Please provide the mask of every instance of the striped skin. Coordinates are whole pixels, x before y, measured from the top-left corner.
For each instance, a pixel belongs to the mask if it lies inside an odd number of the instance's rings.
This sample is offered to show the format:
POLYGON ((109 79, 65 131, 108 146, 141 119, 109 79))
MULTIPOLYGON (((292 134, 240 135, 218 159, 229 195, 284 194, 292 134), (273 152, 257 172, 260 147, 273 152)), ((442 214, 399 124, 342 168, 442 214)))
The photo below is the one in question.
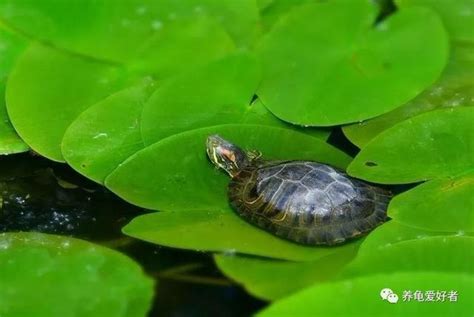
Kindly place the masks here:
POLYGON ((327 165, 308 161, 290 161, 286 162, 264 162, 258 166, 252 165, 246 168, 233 178, 229 185, 229 195, 230 203, 239 215, 252 224, 264 229, 282 238, 298 243, 308 245, 332 245, 341 243, 369 232, 387 219, 386 211, 391 195, 388 191, 350 177, 346 174, 327 165))

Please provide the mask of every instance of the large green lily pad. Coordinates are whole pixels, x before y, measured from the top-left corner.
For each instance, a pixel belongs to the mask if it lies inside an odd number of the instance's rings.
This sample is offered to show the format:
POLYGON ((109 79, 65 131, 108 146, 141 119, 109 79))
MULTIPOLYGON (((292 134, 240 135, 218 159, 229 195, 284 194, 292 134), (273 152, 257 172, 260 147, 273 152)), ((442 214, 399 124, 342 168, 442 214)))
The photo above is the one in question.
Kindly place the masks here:
POLYGON ((362 122, 349 125, 343 127, 344 134, 354 143, 360 148, 365 146, 370 140, 383 131, 402 121, 422 113, 440 108, 453 108, 465 106, 474 106, 474 72, 474 57, 465 54, 473 49, 455 46, 452 50, 449 62, 441 77, 435 84, 415 98, 404 105, 380 116, 362 122))
POLYGON ((474 232, 474 217, 473 213, 474 199, 474 171, 464 175, 452 178, 448 178, 432 180, 397 196, 391 201, 388 212, 390 217, 403 224, 427 230, 454 232, 474 232))
POLYGON ((268 111, 259 99, 250 104, 252 98, 260 80, 260 68, 253 55, 241 52, 231 55, 202 67, 182 74, 163 84, 150 98, 143 108, 141 127, 144 142, 148 145, 152 144, 166 137, 185 131, 208 126, 236 123, 254 124, 284 127, 300 131, 317 137, 326 138, 329 133, 321 129, 296 127, 280 120, 268 111))
POLYGON ((212 0, 189 0, 184 2, 171 0, 154 1, 150 0, 135 0, 121 1, 107 0, 98 2, 93 0, 74 0, 68 1, 46 0, 41 1, 29 0, 22 1, 6 0, 0 3, 0 17, 11 26, 35 38, 40 39, 78 53, 118 62, 128 62, 133 59, 138 61, 148 58, 155 58, 163 52, 161 59, 173 64, 196 64, 202 57, 209 58, 221 48, 227 49, 233 40, 227 35, 227 31, 239 46, 249 46, 254 42, 257 32, 258 9, 254 0, 235 1, 231 0, 216 1, 212 0), (155 57, 147 52, 153 46, 160 46, 164 49, 156 51, 155 57), (171 50, 178 54, 175 60, 167 58, 171 50))
POLYGON ((260 99, 256 99, 247 109, 241 123, 246 124, 250 124, 265 125, 284 128, 290 129, 310 135, 319 138, 323 140, 327 140, 332 130, 328 128, 308 127, 302 127, 290 124, 286 122, 279 119, 270 112, 263 104, 260 99))
POLYGON ((432 236, 439 236, 446 233, 441 232, 429 231, 404 225, 398 222, 392 220, 385 223, 374 229, 363 242, 359 250, 359 254, 364 252, 371 253, 378 252, 379 249, 390 247, 394 244, 407 241, 423 239, 432 236))
POLYGON ((105 179, 116 167, 130 156, 145 147, 142 138, 140 128, 140 118, 144 104, 156 87, 153 80, 149 79, 136 86, 120 91, 92 106, 78 116, 76 120, 68 127, 62 141, 62 152, 65 159, 72 167, 82 174, 102 184, 105 179))
POLYGON ((0 61, 0 155, 16 153, 27 151, 28 147, 18 136, 10 123, 6 109, 5 100, 5 83, 8 75, 14 62, 18 56, 24 49, 27 45, 27 41, 11 32, 7 30, 0 24, 0 52, 1 56, 0 61))
POLYGON ((153 281, 144 275, 140 267, 129 258, 115 251, 77 239, 36 233, 2 233, 0 239, 0 315, 7 317, 22 317, 27 316, 46 317, 77 316, 144 317, 149 309, 153 293, 153 281))
POLYGON ((124 74, 122 69, 93 60, 70 54, 38 44, 32 44, 19 58, 8 79, 6 92, 7 106, 11 121, 17 131, 24 141, 34 150, 50 159, 57 161, 64 161, 61 151, 60 146, 63 135, 67 127, 79 114, 90 106, 124 86, 124 74))
POLYGON ((260 72, 259 67, 253 55, 242 53, 236 55, 232 55, 198 69, 187 72, 163 85, 155 92, 144 106, 141 125, 144 141, 149 145, 168 136, 188 130, 209 126, 228 123, 237 123, 242 120, 246 113, 251 111, 249 104, 260 80, 260 72))
POLYGON ((247 150, 260 150, 266 159, 303 159, 314 160, 330 164, 342 168, 349 162, 350 157, 319 139, 308 135, 291 130, 259 125, 223 125, 194 130, 175 135, 160 141, 134 154, 109 175, 106 180, 106 186, 125 200, 141 207, 158 210, 212 210, 227 207, 227 185, 229 180, 225 173, 216 169, 207 158, 205 147, 207 136, 214 134, 218 134, 247 150))
POLYGON ((460 107, 453 109, 444 109, 428 112, 406 120, 381 133, 365 146, 348 167, 348 173, 353 176, 378 183, 407 183, 456 175, 474 167, 474 154, 472 150, 474 146, 474 107, 460 107))
POLYGON ((422 272, 412 272, 406 273, 399 272, 391 274, 382 274, 366 276, 338 282, 319 285, 309 288, 275 303, 257 315, 262 317, 289 316, 351 316, 355 314, 359 316, 385 316, 389 317, 424 316, 469 316, 474 309, 472 299, 474 295, 474 279, 472 275, 463 274, 422 272), (444 292, 444 301, 425 302, 421 303, 413 299, 413 294, 417 289, 424 294, 428 291, 437 291, 444 292), (381 299, 380 294, 381 290, 388 287, 398 295, 398 303, 392 304, 381 299), (447 296, 450 291, 456 291, 458 295, 455 303, 450 301, 453 296, 447 296), (411 292, 412 296, 410 301, 403 301, 404 291, 411 292))
POLYGON ((374 21, 377 15, 377 6, 369 1, 340 1, 336 0, 300 6, 279 21, 261 43, 260 52, 263 68, 263 80, 257 93, 267 107, 281 119, 295 124, 327 126, 363 120, 385 113, 403 104, 417 95, 437 79, 446 63, 448 55, 448 40, 440 18, 431 10, 424 8, 413 8, 401 10, 374 26, 374 21))
POLYGON ((471 265, 474 260, 474 237, 466 236, 432 236, 421 239, 402 241, 386 247, 380 248, 375 252, 364 248, 352 263, 347 266, 343 274, 345 276, 357 276, 380 273, 391 273, 407 271, 425 271, 452 272, 474 274, 474 267, 471 265))
POLYGON ((453 40, 457 42, 470 42, 474 44, 474 5, 472 0, 458 0, 454 1, 448 0, 395 0, 398 7, 402 9, 408 8, 414 6, 424 6, 432 8, 434 10, 442 17, 443 21, 453 40))
POLYGON ((270 30, 278 20, 282 18, 287 14, 293 9, 298 6, 312 2, 312 0, 275 0, 266 2, 264 7, 261 8, 261 22, 264 31, 270 30))
POLYGON ((350 248, 344 248, 336 251, 332 254, 323 257, 315 261, 305 262, 279 261, 260 258, 231 255, 215 255, 214 258, 217 265, 222 272, 232 279, 243 285, 249 293, 262 299, 272 301, 285 297, 311 285, 328 281, 335 278, 344 267, 353 259, 356 254, 358 245, 361 240, 352 244, 350 248))
POLYGON ((235 50, 235 44, 226 31, 232 34, 239 45, 245 46, 253 44, 256 33, 257 8, 254 1, 207 1, 182 4, 174 1, 125 1, 118 4, 114 1, 75 1, 64 3, 56 0, 13 2, 7 0, 0 4, 0 19, 17 32, 48 42, 48 47, 35 43, 21 56, 9 80, 7 89, 8 107, 13 125, 27 144, 40 154, 57 161, 64 161, 60 149, 60 142, 66 129, 79 114, 93 104, 115 92, 136 83, 138 78, 149 75, 161 80, 220 58, 235 50))
POLYGON ((29 147, 21 140, 10 123, 6 109, 4 94, 5 94, 5 84, 0 82, 0 146, 0 155, 4 155, 23 152, 28 151, 29 147))
POLYGON ((170 247, 200 251, 224 252, 228 254, 246 254, 281 259, 299 261, 309 261, 316 260, 328 255, 353 247, 350 243, 342 246, 330 247, 319 247, 299 245, 277 237, 244 221, 228 207, 222 207, 219 211, 211 209, 157 212, 136 217, 127 225, 123 228, 123 232, 129 236, 153 243, 170 247))

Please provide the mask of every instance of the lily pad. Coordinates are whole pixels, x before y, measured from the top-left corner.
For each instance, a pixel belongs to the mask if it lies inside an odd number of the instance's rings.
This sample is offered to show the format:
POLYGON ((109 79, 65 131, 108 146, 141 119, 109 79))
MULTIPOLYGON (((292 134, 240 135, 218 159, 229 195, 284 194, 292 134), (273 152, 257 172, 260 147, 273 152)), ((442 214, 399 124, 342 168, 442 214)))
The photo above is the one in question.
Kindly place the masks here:
POLYGON ((464 236, 435 236, 422 239, 403 241, 381 249, 380 248, 375 252, 361 252, 352 263, 348 265, 344 271, 343 276, 356 276, 380 273, 391 273, 407 271, 426 271, 449 272, 473 274, 474 268, 471 264, 474 260, 474 237, 464 236))
POLYGON ((467 50, 462 47, 453 47, 452 50, 450 60, 440 79, 434 85, 406 104, 389 112, 375 118, 343 127, 343 132, 350 140, 360 148, 365 146, 370 140, 383 131, 402 121, 422 113, 440 108, 454 108, 462 106, 474 106, 474 83, 472 79, 474 76, 474 58, 464 55, 467 50))
POLYGON ((402 9, 408 8, 414 6, 424 6, 429 7, 436 11, 441 16, 446 27, 454 41, 461 42, 468 41, 474 43, 474 28, 472 27, 474 24, 474 5, 472 0, 458 0, 454 1, 448 0, 395 0, 398 7, 402 9))
POLYGON ((9 120, 6 108, 4 95, 5 93, 5 87, 4 83, 0 83, 0 147, 0 155, 4 155, 23 152, 28 151, 29 147, 21 140, 15 131, 9 120))
POLYGON ((168 136, 188 130, 225 123, 237 123, 242 120, 246 113, 252 109, 248 106, 260 80, 260 73, 258 65, 253 55, 242 53, 236 55, 232 55, 223 59, 196 70, 184 73, 179 77, 166 83, 155 92, 144 106, 141 125, 143 138, 148 146, 168 136))
POLYGON ((124 86, 124 73, 121 68, 93 60, 70 54, 39 44, 32 44, 19 58, 9 77, 6 93, 8 111, 12 123, 21 137, 32 149, 51 160, 64 161, 60 146, 62 138, 66 129, 79 114, 90 106, 124 86))
POLYGON ((273 1, 266 3, 264 7, 261 8, 261 23, 263 27, 264 31, 270 30, 275 24, 278 20, 282 18, 297 6, 307 4, 311 2, 316 2, 313 0, 273 0, 273 1))
POLYGON ((130 156, 145 147, 142 138, 140 128, 140 118, 144 104, 156 87, 153 81, 149 79, 140 84, 112 95, 89 108, 81 114, 77 118, 66 130, 62 143, 62 152, 65 159, 72 167, 82 174, 102 184, 105 179, 116 167, 130 156))
POLYGON ((302 127, 290 124, 286 122, 279 119, 270 112, 263 104, 260 99, 256 99, 247 110, 245 114, 241 123, 245 124, 249 124, 266 125, 290 129, 310 135, 319 138, 323 140, 327 140, 332 130, 327 128, 311 127, 302 127))
POLYGON ((389 317, 422 316, 466 316, 472 313, 474 306, 472 299, 474 295, 474 279, 473 275, 423 272, 414 272, 406 273, 399 272, 391 274, 382 274, 366 276, 338 282, 319 285, 309 288, 275 303, 257 315, 262 317, 289 316, 353 316, 355 311, 358 316, 385 316, 389 317), (432 290, 445 292, 445 300, 421 303, 413 299, 405 301, 403 297, 404 291, 409 291, 413 294, 417 290, 423 292, 432 290), (388 287, 398 295, 398 303, 392 304, 381 299, 380 294, 381 290, 388 287), (458 295, 456 302, 451 302, 447 294, 451 291, 456 291, 458 295))
POLYGON ((157 212, 136 217, 127 225, 123 228, 123 232, 129 236, 149 242, 170 247, 200 251, 224 252, 228 254, 240 253, 280 259, 299 261, 307 261, 316 260, 333 253, 352 248, 351 243, 342 246, 330 247, 319 247, 299 245, 277 237, 244 221, 228 207, 223 207, 219 210, 192 210, 157 212))
POLYGON ((28 150, 28 147, 18 136, 10 123, 6 109, 5 100, 5 83, 8 75, 14 62, 18 56, 24 49, 27 45, 27 41, 11 32, 7 30, 0 24, 0 52, 1 56, 0 61, 0 155, 24 152, 28 150))
POLYGON ((431 180, 409 191, 396 196, 391 202, 389 207, 388 214, 390 217, 403 224, 427 230, 454 232, 474 232, 474 217, 472 208, 474 205, 474 171, 464 175, 452 178, 431 180))
POLYGON ((153 281, 144 275, 140 267, 129 258, 115 251, 77 239, 36 233, 5 233, 0 235, 0 285, 0 315, 10 317, 33 316, 43 317, 60 316, 85 316, 136 317, 145 316, 150 306, 153 293, 153 281))
POLYGON ((278 22, 263 40, 260 47, 260 52, 263 68, 263 80, 257 93, 264 103, 276 116, 291 123, 304 125, 328 126, 363 120, 385 113, 405 103, 417 95, 436 80, 446 64, 448 55, 448 39, 440 18, 432 11, 426 8, 412 8, 401 10, 374 26, 378 7, 370 1, 329 1, 313 4, 299 6, 278 22))
MULTIPOLYGON (((226 34, 226 29, 240 46, 249 46, 254 42, 257 32, 258 10, 255 1, 249 0, 236 1, 190 0, 185 2, 170 0, 157 1, 145 0, 113 1, 75 0, 69 1, 45 0, 41 1, 29 0, 23 1, 5 0, 0 3, 0 17, 11 26, 30 36, 85 55, 118 62, 128 62, 133 59, 143 58, 140 53, 145 52, 152 43, 170 48, 170 43, 165 39, 173 39, 173 43, 182 50, 175 50, 182 58, 185 53, 186 59, 167 60, 175 65, 194 63, 206 55, 205 52, 212 53, 216 47, 227 47, 232 41, 226 34), (207 45, 196 45, 199 38, 207 45), (192 26, 184 26, 190 22, 197 22, 192 26)), ((164 59, 169 50, 165 49, 164 59)), ((158 50, 156 55, 161 55, 158 50)))
POLYGON ((202 17, 190 20, 175 20, 168 22, 166 27, 160 27, 160 31, 149 39, 142 45, 134 58, 128 61, 127 65, 131 73, 148 74, 152 74, 157 78, 162 79, 170 77, 180 72, 185 71, 191 68, 198 67, 226 55, 230 52, 234 51, 235 47, 231 39, 228 35, 215 21, 202 17))
POLYGON ((379 226, 372 231, 363 242, 359 250, 359 254, 366 252, 369 254, 373 253, 385 248, 390 247, 394 244, 406 241, 423 239, 432 236, 439 236, 445 234, 445 233, 424 230, 404 225, 398 222, 391 220, 379 226))
POLYGON ((106 180, 106 186, 125 200, 142 207, 157 210, 194 210, 227 208, 227 185, 229 180, 225 173, 215 169, 207 157, 205 147, 207 136, 214 134, 218 134, 247 150, 256 149, 262 152, 265 159, 308 159, 330 164, 342 168, 348 164, 350 157, 319 139, 292 130, 258 125, 222 125, 194 130, 175 135, 160 141, 134 154, 109 175, 106 180))
POLYGON ((348 173, 353 176, 374 182, 391 184, 406 183, 457 175, 474 167, 474 154, 472 150, 474 146, 474 107, 462 107, 454 109, 444 109, 428 112, 406 120, 381 133, 365 146, 348 167, 348 173))
POLYGON ((306 262, 279 261, 260 258, 231 255, 215 255, 214 258, 217 265, 222 272, 232 279, 243 285, 248 292, 253 295, 262 299, 272 301, 285 297, 311 285, 329 281, 337 276, 337 275, 344 267, 348 263, 355 257, 360 240, 349 247, 339 250, 331 254, 323 257, 315 261, 306 262))

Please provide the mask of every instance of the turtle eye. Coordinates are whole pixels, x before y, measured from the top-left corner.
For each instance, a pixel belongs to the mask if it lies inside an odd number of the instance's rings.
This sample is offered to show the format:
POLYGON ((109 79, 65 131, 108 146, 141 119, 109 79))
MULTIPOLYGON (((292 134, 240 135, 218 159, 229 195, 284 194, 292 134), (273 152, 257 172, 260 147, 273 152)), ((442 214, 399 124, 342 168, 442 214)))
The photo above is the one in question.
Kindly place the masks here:
POLYGON ((235 153, 226 149, 223 149, 221 152, 221 153, 225 158, 227 160, 233 163, 235 163, 236 159, 235 153))

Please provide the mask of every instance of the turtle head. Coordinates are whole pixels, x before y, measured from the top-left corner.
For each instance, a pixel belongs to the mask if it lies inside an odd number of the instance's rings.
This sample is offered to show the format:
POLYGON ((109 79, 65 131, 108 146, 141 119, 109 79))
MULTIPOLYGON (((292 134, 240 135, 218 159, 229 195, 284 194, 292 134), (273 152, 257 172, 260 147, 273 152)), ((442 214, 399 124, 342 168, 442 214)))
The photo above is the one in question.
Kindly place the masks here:
POLYGON ((221 168, 224 170, 232 177, 236 176, 239 172, 249 164, 249 159, 245 151, 244 151, 237 146, 224 139, 217 135, 212 135, 207 138, 206 146, 207 154, 212 163, 219 168, 221 168))

